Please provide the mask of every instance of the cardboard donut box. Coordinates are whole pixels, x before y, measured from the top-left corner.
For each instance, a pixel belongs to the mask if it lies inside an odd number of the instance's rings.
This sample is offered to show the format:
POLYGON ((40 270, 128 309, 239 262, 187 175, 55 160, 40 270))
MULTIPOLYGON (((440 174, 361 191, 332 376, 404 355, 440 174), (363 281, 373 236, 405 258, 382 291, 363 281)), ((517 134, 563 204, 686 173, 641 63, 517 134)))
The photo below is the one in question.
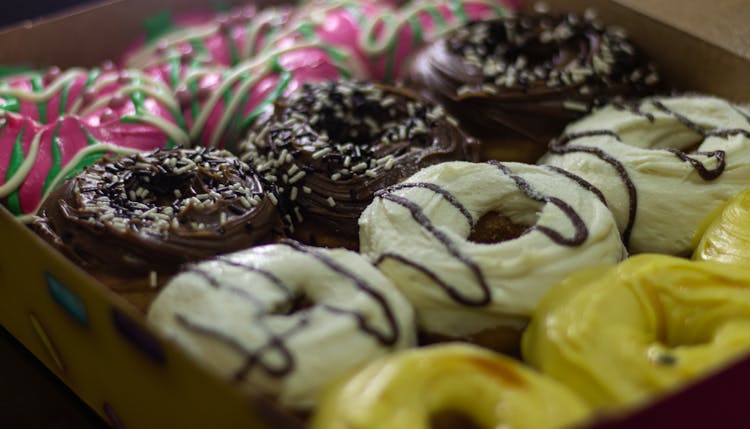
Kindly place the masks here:
MULTIPOLYGON (((304 427, 299 421, 256 393, 213 376, 171 343, 149 328, 142 313, 53 250, 4 210, 0 210, 0 323, 83 400, 115 428, 263 428, 304 427)), ((653 59, 666 81, 681 89, 714 94, 742 103, 750 103, 750 4, 747 0, 600 0, 596 1, 548 0, 551 10, 582 10, 593 6, 604 23, 622 26, 653 59)), ((93 66, 118 55, 142 30, 144 19, 166 10, 178 12, 207 6, 204 0, 114 0, 39 22, 29 22, 0 32, 0 65, 21 64, 32 66, 93 66)), ((601 416, 589 428, 671 427, 748 427, 747 398, 750 393, 750 358, 739 361, 701 381, 628 415, 601 416)), ((242 1, 222 1, 225 6, 242 1)))

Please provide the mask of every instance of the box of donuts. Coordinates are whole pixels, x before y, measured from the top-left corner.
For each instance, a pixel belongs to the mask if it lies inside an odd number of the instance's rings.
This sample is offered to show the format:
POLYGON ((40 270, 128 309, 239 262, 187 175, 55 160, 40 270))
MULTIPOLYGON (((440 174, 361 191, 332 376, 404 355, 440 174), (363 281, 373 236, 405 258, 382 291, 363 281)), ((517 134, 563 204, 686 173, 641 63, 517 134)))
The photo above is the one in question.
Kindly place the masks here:
POLYGON ((523 2, 516 0, 307 0, 296 3, 115 0, 0 32, 0 324, 114 428, 501 428, 746 427, 745 399, 750 387, 750 153, 750 10, 744 0, 650 2, 637 0, 523 2))

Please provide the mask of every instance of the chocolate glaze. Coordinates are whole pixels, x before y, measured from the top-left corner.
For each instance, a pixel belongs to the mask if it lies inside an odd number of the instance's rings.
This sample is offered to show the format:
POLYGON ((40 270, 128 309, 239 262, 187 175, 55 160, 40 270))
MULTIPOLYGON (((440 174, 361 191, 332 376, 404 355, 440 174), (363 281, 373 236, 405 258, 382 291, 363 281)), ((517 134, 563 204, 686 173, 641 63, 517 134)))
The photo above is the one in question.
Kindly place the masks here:
POLYGON ((268 184, 256 175, 252 168, 227 152, 202 149, 175 149, 139 154, 116 159, 106 158, 88 168, 51 194, 42 207, 35 228, 45 238, 83 266, 93 271, 127 277, 141 276, 152 271, 162 274, 174 274, 182 263, 237 250, 278 239, 273 230, 281 227, 280 215, 272 202, 275 198, 268 184))
MULTIPOLYGON (((433 224, 418 205, 406 198, 390 193, 400 189, 415 188, 427 189, 435 192, 463 213, 468 211, 460 202, 456 196, 441 188, 420 183, 408 183, 387 188, 376 193, 376 197, 398 204, 408 210, 415 222, 437 239, 450 254, 465 265, 472 273, 476 281, 476 288, 479 292, 477 297, 468 296, 461 291, 461 287, 449 284, 427 266, 415 261, 404 255, 391 252, 381 253, 374 263, 377 267, 389 259, 410 267, 422 273, 444 290, 446 294, 459 304, 466 306, 483 306, 491 303, 492 293, 481 269, 469 256, 465 255, 454 241, 433 224)), ((574 208, 557 198, 544 195, 535 190, 522 178, 514 174, 502 163, 492 161, 488 163, 494 165, 502 175, 506 175, 513 180, 517 188, 529 198, 533 200, 555 205, 568 217, 575 230, 573 237, 565 237, 561 233, 543 225, 534 225, 527 228, 521 235, 537 230, 559 245, 573 247, 580 246, 587 240, 589 233, 585 224, 574 208)), ((595 193, 592 186, 579 177, 568 174, 562 174, 585 188, 595 193)), ((472 221, 471 226, 474 227, 476 221, 472 221)))
MULTIPOLYGON (((371 316, 342 307, 319 303, 312 303, 301 311, 294 313, 294 322, 291 327, 282 332, 276 332, 267 323, 265 316, 278 314, 258 297, 248 292, 223 283, 208 272, 195 265, 188 266, 185 271, 202 277, 211 287, 237 294, 237 298, 247 302, 259 312, 253 322, 265 331, 267 338, 266 343, 250 350, 235 338, 219 330, 201 324, 186 314, 178 313, 175 318, 181 326, 196 333, 214 338, 246 357, 242 367, 235 372, 234 377, 235 381, 243 381, 255 366, 273 377, 283 377, 294 371, 296 364, 293 354, 286 345, 286 341, 292 336, 303 333, 305 328, 310 322, 309 307, 316 307, 332 313, 353 318, 362 332, 374 338, 384 346, 392 346, 398 342, 400 333, 398 323, 390 306, 383 295, 357 274, 345 267, 329 256, 291 240, 284 240, 280 243, 317 260, 331 270, 349 280, 364 295, 377 302, 387 325, 384 330, 371 324, 369 320, 371 316), (272 356, 282 358, 280 364, 274 366, 266 361, 272 356)), ((290 303, 299 298, 291 293, 292 288, 271 272, 231 260, 221 256, 217 260, 237 268, 256 273, 269 279, 274 285, 288 294, 290 303)))
POLYGON ((638 201, 636 188, 625 166, 618 160, 605 151, 598 148, 582 145, 570 145, 569 143, 578 139, 595 136, 607 135, 615 138, 616 140, 621 141, 619 135, 609 130, 593 130, 574 133, 569 133, 562 136, 558 139, 551 142, 548 149, 550 153, 562 155, 569 153, 574 153, 578 152, 591 154, 603 161, 611 165, 614 169, 626 188, 628 196, 628 220, 621 234, 622 241, 627 247, 629 242, 637 212, 638 201))
POLYGON ((353 81, 341 81, 305 85, 293 95, 276 103, 270 120, 257 126, 244 146, 242 158, 254 164, 256 168, 279 186, 291 235, 303 241, 305 237, 295 234, 295 229, 311 225, 322 234, 335 235, 343 239, 347 247, 358 249, 358 216, 372 200, 375 191, 397 183, 425 166, 449 160, 476 160, 475 145, 451 121, 440 108, 424 102, 406 89, 378 84, 353 81))
POLYGON ((592 108, 618 97, 638 97, 653 93, 660 87, 658 75, 639 50, 620 32, 600 25, 590 18, 571 14, 559 16, 536 14, 467 24, 438 40, 417 55, 412 65, 409 77, 411 83, 430 99, 444 104, 449 112, 456 116, 469 133, 483 141, 507 137, 521 136, 543 144, 559 134, 565 125, 589 112, 592 108))

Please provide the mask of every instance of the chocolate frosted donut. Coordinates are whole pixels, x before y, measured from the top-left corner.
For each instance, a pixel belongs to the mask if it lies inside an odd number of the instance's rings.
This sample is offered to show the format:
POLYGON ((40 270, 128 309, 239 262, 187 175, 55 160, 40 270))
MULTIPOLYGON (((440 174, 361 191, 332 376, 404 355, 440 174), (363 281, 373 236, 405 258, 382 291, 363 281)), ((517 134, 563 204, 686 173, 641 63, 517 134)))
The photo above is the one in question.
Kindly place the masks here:
POLYGON ((444 104, 449 112, 456 116, 469 133, 479 138, 483 142, 482 158, 532 162, 543 153, 545 144, 562 130, 565 125, 614 97, 640 96, 652 93, 659 83, 658 75, 641 53, 620 31, 602 26, 594 21, 592 16, 567 15, 557 16, 539 14, 470 23, 448 34, 425 49, 415 58, 410 73, 410 81, 427 97, 444 104))
POLYGON ((308 243, 356 249, 358 233, 357 220, 363 210, 372 200, 375 191, 401 181, 422 167, 448 160, 462 160, 475 158, 473 141, 466 137, 440 107, 425 103, 405 89, 378 84, 350 81, 305 85, 290 97, 277 102, 271 119, 257 128, 244 145, 243 159, 254 164, 258 172, 277 184, 284 201, 285 219, 293 236, 308 243))
POLYGON ((54 192, 43 204, 37 224, 43 236, 92 271, 127 277, 133 277, 149 273, 170 274, 176 271, 181 263, 245 248, 274 239, 274 228, 280 232, 281 221, 274 203, 276 198, 265 182, 257 176, 252 168, 226 151, 199 149, 173 149, 133 155, 116 159, 106 158, 88 168, 54 192))

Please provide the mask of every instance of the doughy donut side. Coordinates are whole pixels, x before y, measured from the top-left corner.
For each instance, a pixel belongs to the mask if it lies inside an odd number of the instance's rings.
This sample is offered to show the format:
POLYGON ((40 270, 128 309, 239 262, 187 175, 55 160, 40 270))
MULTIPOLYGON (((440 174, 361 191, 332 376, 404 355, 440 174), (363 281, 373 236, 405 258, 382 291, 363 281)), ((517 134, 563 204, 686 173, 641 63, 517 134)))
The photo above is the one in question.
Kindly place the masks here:
POLYGON ((316 402, 320 389, 328 382, 359 365, 390 351, 414 345, 413 310, 397 289, 361 256, 345 250, 329 250, 306 247, 295 242, 258 247, 189 266, 168 285, 152 305, 148 317, 155 327, 185 347, 188 352, 223 376, 277 398, 282 405, 300 411, 310 409, 316 402))
POLYGON ((544 167, 512 163, 494 165, 451 162, 423 169, 399 185, 381 192, 360 218, 361 249, 407 296, 416 307, 420 327, 426 332, 460 337, 503 326, 519 329, 545 291, 571 272, 579 268, 621 260, 625 253, 612 215, 596 194, 582 185, 583 181, 544 167), (476 222, 484 215, 496 211, 527 227, 526 232, 514 239, 492 244, 475 243, 467 240, 476 222))
POLYGON ((579 175, 601 190, 614 214, 626 244, 632 253, 651 252, 679 255, 691 254, 691 241, 703 218, 724 201, 744 189, 750 178, 750 113, 744 108, 711 96, 680 96, 646 99, 635 105, 610 105, 569 126, 563 135, 551 144, 548 153, 538 163, 554 165, 579 175))

